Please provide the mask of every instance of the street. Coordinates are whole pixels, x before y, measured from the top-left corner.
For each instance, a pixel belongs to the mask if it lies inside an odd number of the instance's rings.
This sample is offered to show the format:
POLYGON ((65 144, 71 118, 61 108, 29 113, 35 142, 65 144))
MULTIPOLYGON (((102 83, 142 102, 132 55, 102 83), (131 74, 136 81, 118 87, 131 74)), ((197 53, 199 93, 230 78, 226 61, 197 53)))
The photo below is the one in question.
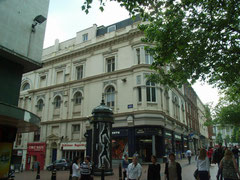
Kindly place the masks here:
MULTIPOLYGON (((187 159, 179 160, 179 161, 182 167, 182 179, 185 180, 194 180, 193 174, 196 169, 196 163, 193 156, 192 161, 192 162, 189 166, 187 159)), ((15 174, 15 180, 31 180, 36 179, 37 172, 35 171, 23 171, 25 172, 15 174)), ((57 180, 68 180, 69 176, 69 171, 57 171, 57 180)), ((114 173, 114 175, 112 176, 106 176, 105 179, 108 180, 115 180, 119 179, 118 172, 118 167, 117 165, 113 167, 114 173)), ((40 179, 45 180, 50 180, 51 178, 51 172, 47 171, 41 171, 40 175, 40 179)), ((212 180, 215 179, 217 172, 217 165, 213 164, 212 164, 210 169, 211 177, 212 180)), ((142 180, 146 180, 147 178, 147 171, 148 165, 142 165, 143 169, 143 173, 141 179, 142 180)), ((165 165, 163 164, 161 164, 161 174, 162 180, 164 179, 164 171, 165 165)), ((100 180, 101 178, 96 176, 95 175, 94 180, 100 180)))

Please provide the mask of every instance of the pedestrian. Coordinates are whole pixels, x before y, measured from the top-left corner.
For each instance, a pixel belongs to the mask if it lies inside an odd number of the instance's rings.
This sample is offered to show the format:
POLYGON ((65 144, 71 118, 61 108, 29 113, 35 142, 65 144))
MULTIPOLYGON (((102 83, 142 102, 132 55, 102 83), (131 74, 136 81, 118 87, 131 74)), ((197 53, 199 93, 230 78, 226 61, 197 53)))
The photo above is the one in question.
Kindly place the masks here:
POLYGON ((79 180, 80 176, 80 161, 79 157, 75 157, 73 161, 72 168, 72 180, 79 180))
POLYGON ((199 180, 209 180, 210 178, 210 171, 209 173, 210 167, 209 160, 207 156, 207 152, 206 149, 202 148, 200 151, 197 161, 197 165, 199 180))
POLYGON ((80 168, 81 180, 91 180, 91 176, 92 166, 90 162, 90 158, 91 157, 87 156, 84 158, 84 162, 82 164, 81 162, 80 168))
POLYGON ((174 153, 170 153, 169 156, 170 161, 165 164, 165 180, 182 180, 182 170, 181 165, 177 162, 175 160, 175 155, 174 153))
POLYGON ((233 153, 235 160, 236 158, 237 163, 237 167, 239 167, 239 151, 237 147, 238 146, 234 146, 233 150, 232 148, 232 153, 233 153))
POLYGON ((191 159, 192 153, 190 149, 189 148, 186 152, 186 156, 188 159, 189 164, 191 164, 191 159))
POLYGON ((151 158, 152 164, 149 165, 148 169, 147 180, 161 180, 160 173, 161 167, 159 163, 157 163, 157 159, 155 155, 152 155, 151 158))
MULTIPOLYGON (((219 143, 219 147, 214 151, 213 156, 213 163, 217 163, 218 164, 218 168, 219 166, 221 161, 224 156, 224 150, 222 146, 222 143, 219 143)), ((217 179, 223 180, 222 179, 222 172, 220 167, 218 170, 217 177, 216 175, 217 179)))
POLYGON ((207 153, 207 157, 208 155, 210 165, 211 165, 212 159, 213 149, 210 147, 209 146, 207 153))
POLYGON ((128 180, 140 180, 140 178, 142 174, 142 168, 140 164, 138 162, 138 156, 136 155, 134 155, 132 161, 133 162, 128 165, 127 176, 128 180))
POLYGON ((127 179, 127 173, 129 162, 128 161, 128 157, 126 153, 124 156, 124 159, 122 161, 123 175, 123 180, 127 179))
POLYGON ((238 179, 238 175, 240 177, 239 169, 238 168, 235 158, 234 159, 233 154, 230 150, 226 150, 223 158, 220 163, 220 167, 222 170, 222 174, 224 178, 224 180, 233 180, 238 179))

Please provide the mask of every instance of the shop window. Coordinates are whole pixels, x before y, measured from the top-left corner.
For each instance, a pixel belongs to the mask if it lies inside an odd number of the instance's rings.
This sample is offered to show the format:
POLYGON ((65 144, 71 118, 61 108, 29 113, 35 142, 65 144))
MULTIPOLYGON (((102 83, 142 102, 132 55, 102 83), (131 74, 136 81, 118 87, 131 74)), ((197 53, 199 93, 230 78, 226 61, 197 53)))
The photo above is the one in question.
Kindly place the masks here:
POLYGON ((40 128, 39 130, 34 132, 34 141, 40 141, 40 128))
POLYGON ((22 91, 24 91, 30 89, 30 84, 29 83, 25 83, 22 87, 22 91))
POLYGON ((112 141, 112 157, 113 159, 117 159, 121 160, 123 156, 123 155, 128 153, 128 139, 126 138, 113 138, 112 141))
POLYGON ((74 103, 74 105, 80 105, 81 103, 82 98, 82 94, 80 92, 76 92, 73 99, 74 103))
POLYGON ((22 134, 21 133, 17 133, 16 138, 16 146, 17 146, 21 145, 22 139, 22 134))
POLYGON ((107 72, 111 72, 115 71, 115 57, 114 56, 112 57, 106 58, 106 68, 107 72))
POLYGON ((79 80, 83 78, 83 65, 76 67, 76 79, 79 80))
POLYGON ((36 107, 37 107, 37 111, 42 111, 43 109, 44 104, 42 99, 41 99, 39 100, 38 101, 36 107))
POLYGON ((60 96, 56 96, 53 103, 54 105, 54 106, 55 109, 59 109, 61 105, 61 101, 62 103, 61 98, 60 96))
POLYGON ((147 101, 150 102, 156 102, 156 92, 155 83, 148 81, 146 83, 146 91, 147 101))
POLYGON ((138 102, 142 102, 142 91, 141 87, 137 87, 138 95, 138 102))
POLYGON ((108 88, 107 86, 105 93, 107 106, 111 107, 109 108, 114 108, 115 104, 115 88, 113 86, 109 86, 108 88))

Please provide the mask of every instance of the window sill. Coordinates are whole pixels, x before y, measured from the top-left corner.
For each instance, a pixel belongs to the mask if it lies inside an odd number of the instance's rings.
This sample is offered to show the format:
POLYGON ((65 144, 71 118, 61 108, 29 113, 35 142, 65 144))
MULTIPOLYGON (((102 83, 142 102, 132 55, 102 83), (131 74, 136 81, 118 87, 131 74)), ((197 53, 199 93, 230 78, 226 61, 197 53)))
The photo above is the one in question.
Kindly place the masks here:
POLYGON ((147 104, 152 105, 157 105, 159 103, 155 102, 147 102, 147 104))

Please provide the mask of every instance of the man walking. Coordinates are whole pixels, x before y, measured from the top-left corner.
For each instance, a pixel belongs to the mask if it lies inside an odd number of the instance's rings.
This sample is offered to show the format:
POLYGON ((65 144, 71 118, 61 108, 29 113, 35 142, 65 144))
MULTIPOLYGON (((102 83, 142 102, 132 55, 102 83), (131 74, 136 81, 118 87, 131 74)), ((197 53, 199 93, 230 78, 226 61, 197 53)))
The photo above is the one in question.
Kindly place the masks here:
POLYGON ((140 164, 138 162, 138 157, 135 155, 134 155, 132 160, 132 164, 131 162, 128 166, 127 176, 128 180, 140 180, 140 179, 142 172, 142 168, 140 164))
POLYGON ((236 158, 237 163, 237 167, 239 167, 239 151, 237 147, 235 145, 233 149, 232 148, 232 153, 233 153, 235 160, 236 158))
POLYGON ((186 152, 186 156, 188 159, 189 164, 191 164, 191 155, 192 153, 190 149, 189 148, 186 152))
MULTIPOLYGON (((219 143, 219 147, 214 151, 213 158, 213 163, 217 163, 218 164, 218 168, 219 166, 221 161, 224 156, 224 150, 222 146, 222 143, 219 143)), ((217 180, 218 179, 222 180, 222 173, 220 168, 219 168, 217 176, 217 180)))

